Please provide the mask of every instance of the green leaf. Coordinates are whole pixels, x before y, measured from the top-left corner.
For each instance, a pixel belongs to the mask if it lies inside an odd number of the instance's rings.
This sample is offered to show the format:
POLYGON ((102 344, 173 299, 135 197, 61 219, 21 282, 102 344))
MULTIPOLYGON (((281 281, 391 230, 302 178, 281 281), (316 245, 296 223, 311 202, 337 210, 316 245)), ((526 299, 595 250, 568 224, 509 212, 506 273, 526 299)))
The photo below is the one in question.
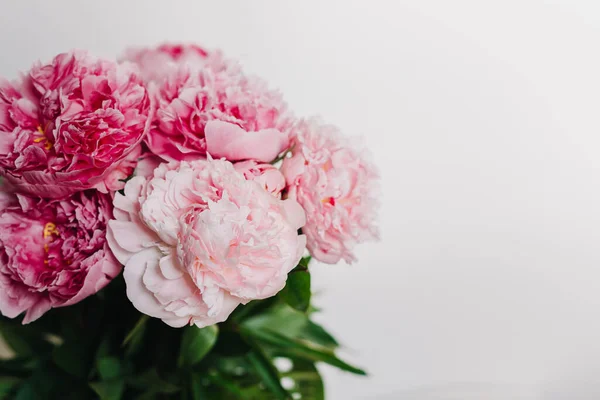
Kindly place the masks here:
POLYGON ((68 373, 79 378, 86 378, 92 365, 93 359, 92 349, 88 347, 88 344, 81 341, 67 341, 60 346, 54 349, 52 357, 55 364, 68 373))
POLYGON ((100 400, 121 400, 125 387, 125 383, 123 379, 114 379, 100 382, 90 383, 89 385, 100 398, 100 400))
POLYGON ((3 321, 0 325, 0 329, 3 338, 6 343, 17 355, 25 357, 38 356, 51 350, 52 346, 49 342, 45 340, 44 333, 37 328, 34 324, 24 325, 17 324, 16 322, 9 322, 3 321))
POLYGON ((261 379, 267 389, 268 389, 275 395, 278 400, 284 400, 291 399, 291 395, 282 387, 279 374, 272 362, 272 360, 267 357, 257 343, 251 344, 254 348, 252 352, 247 356, 250 364, 254 369, 256 373, 261 379))
MULTIPOLYGON (((211 369, 208 374, 208 377, 211 382, 217 386, 225 390, 226 393, 229 394, 228 399, 233 395, 238 399, 243 399, 246 397, 242 388, 233 380, 221 374, 217 370, 211 369)), ((201 397, 204 394, 199 375, 194 376, 196 377, 192 377, 192 392, 194 400, 202 400, 208 397, 201 397)))
POLYGON ((60 336, 66 341, 79 340, 85 329, 83 318, 83 310, 85 306, 82 302, 69 307, 67 307, 57 310, 56 315, 60 325, 60 336))
POLYGON ((310 361, 317 362, 317 361, 324 362, 343 370, 349 372, 359 375, 366 375, 366 372, 343 361, 336 356, 333 350, 319 345, 302 340, 285 336, 271 330, 253 330, 246 333, 253 336, 261 342, 269 344, 273 347, 273 352, 278 355, 310 361))
POLYGON ((190 375, 190 388, 189 393, 192 400, 203 400, 209 398, 206 392, 203 383, 202 385, 203 373, 195 372, 190 375))
POLYGON ((185 328, 182 339, 181 344, 178 362, 178 366, 191 366, 202 360, 215 344, 218 336, 218 329, 217 324, 203 328, 198 328, 195 326, 190 326, 185 328))
POLYGON ((237 307, 228 319, 237 323, 241 322, 248 318, 255 316, 260 315, 266 312, 275 304, 278 302, 278 297, 274 296, 266 299, 260 300, 254 300, 244 305, 241 305, 237 307))
POLYGON ((17 385, 21 383, 22 379, 14 377, 4 376, 0 376, 0 399, 6 399, 13 391, 17 385))
POLYGON ((302 267, 305 269, 307 269, 312 258, 311 256, 309 256, 302 258, 299 262, 298 267, 302 267))
POLYGON ((58 371, 56 367, 49 362, 41 364, 32 372, 29 378, 19 389, 15 398, 19 400, 45 399, 54 398, 53 395, 56 394, 56 390, 64 383, 65 376, 58 371))
POLYGON ((311 341, 322 346, 327 347, 333 349, 339 347, 339 344, 334 337, 330 334, 321 326, 317 324, 312 321, 308 321, 307 325, 304 328, 301 335, 300 334, 301 338, 311 341))
POLYGON ((288 276, 286 285, 280 293, 280 295, 288 305, 297 310, 305 313, 309 308, 311 296, 311 276, 307 269, 302 270, 293 270, 288 276))
POLYGON ((28 383, 22 385, 17 392, 15 398, 14 396, 14 400, 31 400, 39 398, 39 397, 34 388, 32 384, 28 383))
POLYGON ((157 393, 176 393, 181 389, 177 386, 167 381, 160 376, 156 368, 152 368, 139 375, 130 377, 127 378, 127 384, 134 388, 156 394, 157 393))
POLYGON ((21 377, 25 378, 31 376, 31 372, 37 365, 39 361, 35 359, 18 357, 6 360, 0 360, 0 376, 21 377))
POLYGON ((120 377, 122 374, 122 368, 120 360, 115 357, 109 356, 97 359, 97 369, 100 376, 103 381, 114 379, 120 377))
POLYGON ((293 359, 293 369, 283 376, 293 380, 295 384, 293 389, 291 391, 294 393, 299 393, 301 399, 324 400, 324 387, 322 379, 314 363, 307 361, 297 359, 293 359))
POLYGON ((252 331, 257 330, 271 330, 288 337, 293 338, 299 338, 313 342, 319 345, 333 349, 339 346, 336 340, 323 328, 309 319, 308 315, 301 313, 285 304, 280 304, 260 314, 247 319, 241 324, 244 328, 252 331))
POLYGON ((140 349, 143 342, 144 335, 146 330, 147 322, 149 318, 147 315, 142 315, 139 319, 136 324, 133 328, 128 334, 124 340, 122 346, 126 348, 126 353, 129 355, 134 354, 140 349))

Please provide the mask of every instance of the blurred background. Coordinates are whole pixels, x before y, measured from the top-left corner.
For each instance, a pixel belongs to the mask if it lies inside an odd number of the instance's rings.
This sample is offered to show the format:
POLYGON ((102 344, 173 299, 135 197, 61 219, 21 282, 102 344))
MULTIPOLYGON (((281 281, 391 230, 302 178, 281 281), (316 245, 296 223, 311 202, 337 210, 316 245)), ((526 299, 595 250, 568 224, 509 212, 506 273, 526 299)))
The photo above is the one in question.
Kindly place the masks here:
POLYGON ((154 45, 164 42, 194 42, 238 58, 247 70, 261 76, 280 89, 298 115, 318 114, 350 135, 363 135, 381 170, 383 190, 381 216, 382 242, 359 247, 359 262, 350 266, 312 266, 321 320, 346 346, 346 357, 370 372, 365 380, 323 367, 329 399, 484 400, 597 400, 600 396, 600 61, 600 4, 597 0, 359 1, 160 1, 156 0, 50 1, 0 0, 0 75, 11 78, 39 59, 46 61, 59 52, 82 47, 102 56, 115 57, 128 45, 154 45))

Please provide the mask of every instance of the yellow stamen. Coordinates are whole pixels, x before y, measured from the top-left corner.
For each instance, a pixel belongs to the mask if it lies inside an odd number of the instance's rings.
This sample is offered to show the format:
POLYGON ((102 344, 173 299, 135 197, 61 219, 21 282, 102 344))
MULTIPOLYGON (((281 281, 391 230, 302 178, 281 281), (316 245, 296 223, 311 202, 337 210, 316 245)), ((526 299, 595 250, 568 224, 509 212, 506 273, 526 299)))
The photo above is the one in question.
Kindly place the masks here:
POLYGON ((54 223, 50 222, 47 222, 45 226, 43 232, 43 237, 46 238, 50 237, 54 234, 58 236, 59 235, 59 231, 56 229, 56 225, 54 223))
POLYGON ((32 141, 35 143, 44 143, 44 147, 46 150, 50 150, 53 146, 53 145, 48 139, 45 135, 45 129, 43 129, 41 125, 38 125, 37 128, 36 137, 38 133, 40 135, 42 136, 37 137, 32 141))

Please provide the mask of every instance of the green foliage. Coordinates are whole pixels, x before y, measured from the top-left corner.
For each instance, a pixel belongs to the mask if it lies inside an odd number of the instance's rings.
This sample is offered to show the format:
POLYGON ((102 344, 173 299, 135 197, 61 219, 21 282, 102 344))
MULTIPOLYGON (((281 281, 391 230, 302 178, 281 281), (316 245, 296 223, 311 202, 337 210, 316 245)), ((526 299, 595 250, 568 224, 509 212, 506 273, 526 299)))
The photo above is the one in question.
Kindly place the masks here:
POLYGON ((90 383, 90 386, 99 397, 102 400, 118 400, 122 398, 125 387, 125 383, 123 379, 113 379, 105 381, 90 383))
POLYGON ((307 269, 303 269, 298 267, 289 274, 286 285, 279 295, 288 305, 297 310, 302 312, 306 312, 310 306, 311 292, 311 276, 307 269))
POLYGON ((259 343, 249 338, 245 339, 251 343, 252 351, 247 356, 250 366, 252 366, 256 374, 261 380, 265 387, 279 400, 286 400, 291 399, 291 395, 282 387, 280 375, 273 363, 272 359, 266 355, 259 343))
POLYGON ((190 326, 185 328, 182 339, 180 349, 178 365, 181 367, 190 367, 200 362, 216 343, 218 332, 218 325, 214 325, 199 329, 195 326, 190 326))
POLYGON ((83 400, 91 399, 110 400, 203 400, 207 399, 282 400, 297 398, 319 400, 324 398, 323 383, 315 363, 327 363, 349 372, 362 375, 364 371, 341 360, 336 354, 339 344, 326 330, 309 318, 315 309, 311 304, 310 274, 308 268, 309 258, 304 258, 289 276, 285 289, 274 297, 238 307, 226 322, 201 329, 193 326, 176 329, 139 313, 126 298, 124 280, 119 276, 98 294, 74 306, 52 310, 33 323, 24 326, 19 319, 11 320, 0 316, 0 333, 15 355, 11 360, 0 360, 0 399, 34 400, 38 399, 83 400), (291 365, 291 370, 278 370, 275 360, 284 356, 291 365))

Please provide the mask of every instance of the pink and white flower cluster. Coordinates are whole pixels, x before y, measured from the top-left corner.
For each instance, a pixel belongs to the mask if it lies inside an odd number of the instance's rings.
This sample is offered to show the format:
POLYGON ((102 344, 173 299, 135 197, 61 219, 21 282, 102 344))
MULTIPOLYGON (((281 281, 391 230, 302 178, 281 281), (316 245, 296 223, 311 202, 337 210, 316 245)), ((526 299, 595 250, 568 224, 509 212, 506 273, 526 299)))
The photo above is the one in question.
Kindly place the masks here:
POLYGON ((139 311, 175 327, 193 324, 202 327, 226 320, 238 305, 276 295, 285 285, 288 274, 307 250, 316 259, 326 263, 353 262, 355 245, 376 237, 377 173, 366 152, 333 127, 312 119, 294 118, 279 93, 270 89, 263 80, 245 74, 240 66, 218 53, 197 46, 163 45, 156 48, 129 50, 121 62, 99 59, 79 50, 58 55, 48 64, 37 63, 17 81, 0 80, 0 172, 3 182, 0 204, 0 313, 11 318, 25 313, 23 323, 34 321, 51 308, 72 305, 99 291, 124 268, 127 296, 139 311))

